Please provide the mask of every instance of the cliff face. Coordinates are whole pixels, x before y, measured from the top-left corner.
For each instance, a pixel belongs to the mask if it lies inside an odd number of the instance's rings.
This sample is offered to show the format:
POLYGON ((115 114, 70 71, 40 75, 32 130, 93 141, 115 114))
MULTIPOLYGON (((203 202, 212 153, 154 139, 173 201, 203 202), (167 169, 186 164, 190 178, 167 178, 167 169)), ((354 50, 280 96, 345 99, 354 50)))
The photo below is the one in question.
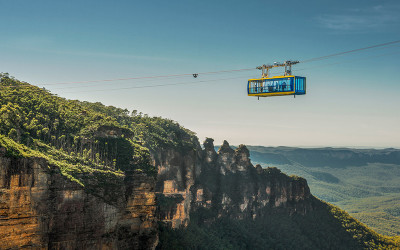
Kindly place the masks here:
MULTIPOLYGON (((241 219, 246 218, 255 218, 261 215, 264 208, 271 208, 284 209, 291 213, 297 213, 304 214, 312 208, 308 201, 311 196, 306 180, 301 178, 288 177, 275 168, 262 169, 260 165, 254 167, 251 163, 249 157, 249 151, 244 145, 240 145, 236 150, 231 149, 225 140, 217 154, 216 159, 208 158, 205 160, 210 163, 205 167, 199 178, 198 184, 193 188, 193 192, 197 193, 196 202, 197 206, 208 207, 212 207, 218 210, 220 216, 227 215, 233 218, 241 219)), ((205 147, 205 155, 214 155, 214 146, 209 142, 207 147, 205 147)))
POLYGON ((196 178, 201 173, 202 159, 201 155, 202 151, 200 145, 196 145, 196 148, 187 148, 180 150, 160 150, 156 153, 152 153, 153 163, 157 168, 158 172, 156 186, 156 193, 158 196, 158 200, 163 202, 158 202, 159 206, 158 217, 163 221, 170 224, 175 228, 181 226, 186 226, 189 221, 189 214, 193 198, 191 187, 195 184, 196 178))
POLYGON ((139 172, 130 173, 121 181, 122 185, 113 186, 112 193, 107 195, 108 187, 101 188, 89 191, 74 182, 69 181, 43 159, 35 158, 16 159, 12 158, 0 157, 0 240, 0 249, 28 247, 59 249, 127 249, 131 248, 140 249, 153 249, 158 242, 155 214, 154 178, 139 172))
POLYGON ((259 166, 252 166, 249 157, 249 152, 245 146, 241 146, 234 151, 226 141, 216 153, 212 139, 206 139, 203 150, 198 142, 181 148, 160 150, 152 153, 153 164, 158 168, 157 180, 139 171, 128 173, 118 181, 101 186, 101 180, 84 188, 60 174, 58 168, 52 167, 43 159, 36 158, 14 159, 0 156, 0 240, 0 248, 13 248, 26 247, 62 249, 152 249, 157 245, 158 239, 157 218, 173 228, 186 227, 190 220, 190 213, 202 208, 211 209, 217 212, 217 217, 226 216, 235 219, 255 219, 263 214, 264 207, 284 210, 291 214, 296 213, 305 214, 313 208, 309 200, 311 196, 305 179, 288 177, 275 168, 263 169, 259 166))
POLYGON ((168 223, 173 228, 187 225, 190 212, 202 208, 211 208, 218 212, 218 216, 228 216, 235 219, 256 218, 262 214, 264 208, 274 208, 286 211, 290 214, 297 213, 304 214, 312 210, 310 190, 305 179, 287 176, 275 168, 262 169, 259 165, 254 167, 250 162, 248 149, 242 145, 234 151, 225 140, 219 151, 215 152, 212 138, 204 141, 204 151, 199 147, 189 153, 181 154, 175 152, 163 151, 157 155, 153 155, 154 164, 159 168, 156 189, 158 196, 158 215, 160 220, 168 223))

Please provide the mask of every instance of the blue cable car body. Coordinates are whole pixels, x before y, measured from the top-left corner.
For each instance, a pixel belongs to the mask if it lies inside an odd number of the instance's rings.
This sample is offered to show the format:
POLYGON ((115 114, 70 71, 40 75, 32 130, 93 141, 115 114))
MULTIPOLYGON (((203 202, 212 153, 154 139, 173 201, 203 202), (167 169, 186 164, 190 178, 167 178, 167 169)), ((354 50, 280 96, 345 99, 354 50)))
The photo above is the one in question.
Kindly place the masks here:
POLYGON ((286 76, 279 76, 266 78, 254 79, 249 79, 247 88, 248 96, 266 97, 273 96, 296 95, 302 95, 306 94, 306 77, 288 75, 286 76))

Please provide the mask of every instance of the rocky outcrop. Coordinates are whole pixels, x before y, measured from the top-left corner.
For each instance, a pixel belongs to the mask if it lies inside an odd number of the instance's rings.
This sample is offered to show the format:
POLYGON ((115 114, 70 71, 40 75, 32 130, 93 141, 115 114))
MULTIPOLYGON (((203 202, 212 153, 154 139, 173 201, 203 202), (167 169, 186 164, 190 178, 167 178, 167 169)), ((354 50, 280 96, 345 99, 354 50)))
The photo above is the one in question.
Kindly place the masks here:
POLYGON ((134 135, 133 134, 131 130, 113 126, 108 126, 105 125, 101 126, 93 133, 94 137, 107 138, 114 138, 131 137, 134 135))
MULTIPOLYGON (((289 214, 294 213, 299 213, 304 214, 312 209, 309 200, 311 196, 306 180, 298 177, 289 177, 275 168, 262 169, 259 164, 255 167, 251 164, 249 151, 244 145, 240 145, 236 150, 231 149, 226 141, 225 141, 218 151, 218 157, 207 165, 203 166, 203 170, 196 183, 192 188, 192 193, 197 195, 194 208, 204 207, 211 208, 218 211, 219 216, 229 216, 237 219, 252 218, 254 219, 262 214, 265 208, 285 209, 289 214)), ((209 147, 209 151, 214 150, 214 147, 209 147)))
POLYGON ((204 149, 187 150, 185 154, 174 151, 160 151, 157 156, 153 154, 153 162, 158 168, 158 175, 156 189, 158 197, 159 220, 163 221, 175 228, 187 225, 190 219, 189 213, 201 208, 210 208, 218 212, 218 216, 228 216, 235 219, 249 218, 254 219, 262 215, 264 210, 271 208, 285 211, 289 214, 297 213, 304 214, 313 209, 311 203, 311 194, 305 179, 297 177, 290 177, 282 173, 276 168, 263 169, 260 165, 255 166, 251 164, 249 150, 242 144, 235 150, 230 147, 227 141, 224 141, 218 152, 214 150, 213 139, 207 138, 204 143, 204 149))
POLYGON ((69 249, 150 249, 155 248, 158 239, 155 215, 155 196, 154 191, 155 179, 139 172, 127 173, 120 185, 112 190, 113 199, 104 199, 108 186, 98 188, 97 192, 93 190, 89 191, 81 186, 67 179, 59 173, 57 169, 49 165, 44 159, 32 158, 19 159, 0 157, 0 240, 0 249, 16 248, 69 249))
POLYGON ((175 228, 188 225, 189 219, 189 213, 191 208, 192 194, 190 190, 195 183, 196 177, 201 173, 202 159, 202 151, 200 145, 195 145, 196 147, 183 148, 179 150, 170 149, 162 150, 152 153, 153 163, 158 169, 156 188, 156 192, 159 201, 163 201, 159 206, 158 218, 175 228))

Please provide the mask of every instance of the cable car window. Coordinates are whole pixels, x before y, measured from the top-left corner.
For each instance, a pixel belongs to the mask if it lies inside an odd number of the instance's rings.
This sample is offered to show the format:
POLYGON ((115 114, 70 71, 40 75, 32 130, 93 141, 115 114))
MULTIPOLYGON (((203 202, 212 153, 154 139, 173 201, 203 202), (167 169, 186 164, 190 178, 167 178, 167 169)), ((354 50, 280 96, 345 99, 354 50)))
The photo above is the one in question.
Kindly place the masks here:
POLYGON ((262 96, 287 95, 291 95, 295 94, 298 95, 305 94, 305 77, 289 76, 284 77, 265 78, 259 79, 253 79, 249 80, 248 87, 248 91, 249 95, 262 96))

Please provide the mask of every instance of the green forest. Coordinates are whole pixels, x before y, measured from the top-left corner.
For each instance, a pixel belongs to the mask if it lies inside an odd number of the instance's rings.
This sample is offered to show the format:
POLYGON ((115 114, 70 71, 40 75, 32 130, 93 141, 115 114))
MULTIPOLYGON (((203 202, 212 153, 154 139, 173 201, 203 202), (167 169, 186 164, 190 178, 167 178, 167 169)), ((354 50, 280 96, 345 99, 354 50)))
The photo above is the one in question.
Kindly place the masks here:
POLYGON ((157 173, 150 161, 150 152, 162 148, 173 148, 180 150, 187 146, 195 145, 197 138, 194 133, 182 127, 174 121, 157 117, 150 117, 135 110, 131 111, 110 106, 105 106, 100 103, 91 103, 64 99, 43 89, 18 80, 3 72, 0 76, 0 146, 6 149, 5 155, 15 157, 41 157, 47 159, 49 163, 59 168, 60 172, 68 178, 82 186, 86 186, 90 179, 98 179, 99 183, 120 180, 125 171, 139 170, 152 175, 157 173))

